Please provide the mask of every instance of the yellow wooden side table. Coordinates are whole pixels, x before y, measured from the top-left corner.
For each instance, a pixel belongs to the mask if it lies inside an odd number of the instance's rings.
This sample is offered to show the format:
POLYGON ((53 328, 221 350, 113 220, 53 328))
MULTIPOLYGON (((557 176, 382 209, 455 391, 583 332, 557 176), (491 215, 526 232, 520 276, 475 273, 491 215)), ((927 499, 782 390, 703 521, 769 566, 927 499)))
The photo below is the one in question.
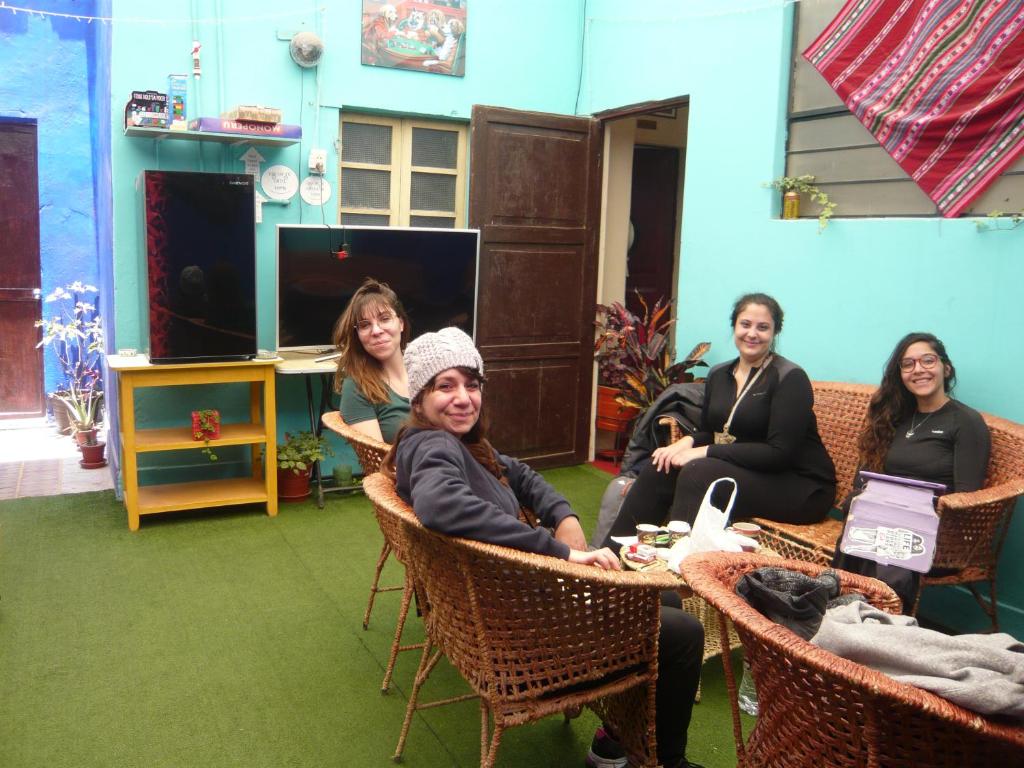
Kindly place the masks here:
POLYGON ((116 374, 119 385, 119 402, 121 465, 129 530, 138 531, 140 516, 172 511, 252 503, 265 503, 268 516, 277 515, 275 360, 152 365, 145 356, 110 355, 106 358, 109 369, 116 374), (137 458, 139 453, 193 449, 202 445, 193 439, 190 426, 136 430, 135 391, 139 388, 232 383, 250 383, 249 422, 223 424, 216 445, 251 445, 252 477, 247 477, 139 486, 137 458))

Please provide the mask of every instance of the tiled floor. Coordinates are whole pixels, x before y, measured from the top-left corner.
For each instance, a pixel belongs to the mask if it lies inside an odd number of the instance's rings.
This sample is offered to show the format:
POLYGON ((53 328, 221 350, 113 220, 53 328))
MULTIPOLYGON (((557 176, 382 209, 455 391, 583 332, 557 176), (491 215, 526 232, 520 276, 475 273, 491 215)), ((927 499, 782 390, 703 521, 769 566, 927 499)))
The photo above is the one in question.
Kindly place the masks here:
POLYGON ((41 419, 0 421, 0 500, 24 497, 54 495, 112 489, 113 485, 109 466, 86 471, 79 466, 80 455, 72 437, 58 434, 52 424, 48 424, 41 419))

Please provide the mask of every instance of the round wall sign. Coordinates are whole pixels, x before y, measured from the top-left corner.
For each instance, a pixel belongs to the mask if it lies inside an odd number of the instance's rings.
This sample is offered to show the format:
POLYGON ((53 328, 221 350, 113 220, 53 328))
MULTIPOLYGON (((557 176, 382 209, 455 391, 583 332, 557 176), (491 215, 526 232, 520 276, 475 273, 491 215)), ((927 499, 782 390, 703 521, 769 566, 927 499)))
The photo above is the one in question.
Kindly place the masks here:
POLYGON ((300 195, 303 201, 309 205, 316 206, 321 205, 330 199, 331 195, 331 187, 328 181, 319 176, 308 176, 302 182, 300 188, 300 195))
POLYGON ((261 185, 265 194, 271 199, 284 201, 292 198, 298 190, 299 184, 297 175, 290 167, 283 165, 275 165, 268 168, 261 177, 261 185))

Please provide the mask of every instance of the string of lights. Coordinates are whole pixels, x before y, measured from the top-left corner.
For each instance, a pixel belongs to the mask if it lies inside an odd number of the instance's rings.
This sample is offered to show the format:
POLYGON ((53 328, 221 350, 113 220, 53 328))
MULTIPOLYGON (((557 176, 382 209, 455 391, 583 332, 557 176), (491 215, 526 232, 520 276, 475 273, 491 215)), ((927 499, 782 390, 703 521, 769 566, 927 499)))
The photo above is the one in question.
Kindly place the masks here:
MULTIPOLYGON (((52 17, 88 23, 152 25, 214 25, 261 21, 287 18, 308 17, 310 10, 294 10, 243 16, 194 18, 190 17, 168 18, 150 18, 134 16, 94 16, 65 12, 35 9, 26 7, 11 5, 0 0, 0 11, 7 11, 14 15, 21 13, 42 18, 52 17)), ((320 7, 321 12, 326 8, 320 7)))

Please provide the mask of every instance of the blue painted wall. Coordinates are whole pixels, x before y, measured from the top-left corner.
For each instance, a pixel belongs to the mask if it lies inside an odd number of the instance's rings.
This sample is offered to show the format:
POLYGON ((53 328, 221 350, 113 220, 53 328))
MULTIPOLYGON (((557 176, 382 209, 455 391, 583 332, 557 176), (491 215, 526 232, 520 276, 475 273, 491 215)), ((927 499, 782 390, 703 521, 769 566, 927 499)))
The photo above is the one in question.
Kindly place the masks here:
MULTIPOLYGON (((1024 315, 1017 306, 1024 279, 1024 230, 979 232, 971 220, 881 218, 833 221, 820 236, 815 221, 780 221, 778 196, 761 185, 783 172, 792 6, 762 0, 650 1, 636 7, 614 0, 590 0, 587 7, 584 75, 580 109, 583 114, 646 100, 690 96, 690 110, 679 279, 679 348, 684 353, 697 339, 713 341, 712 363, 734 355, 727 323, 733 299, 751 289, 775 294, 787 313, 780 351, 803 365, 814 379, 878 383, 883 362, 898 339, 910 330, 930 330, 945 341, 959 374, 958 398, 977 408, 1024 423, 1024 400, 1019 393, 1024 361, 1019 352, 1024 334, 1024 315)), ((1019 509, 1001 560, 999 590, 1004 627, 1024 638, 1024 518, 1019 509)), ((934 589, 926 592, 924 613, 963 630, 984 626, 980 612, 964 590, 934 589)), ((842 215, 841 193, 834 196, 842 215)))
MULTIPOLYGON (((113 270, 116 308, 114 323, 118 347, 147 348, 144 255, 140 246, 140 210, 134 182, 143 169, 243 172, 241 157, 247 148, 181 141, 155 141, 121 136, 124 105, 132 90, 165 90, 169 73, 192 73, 192 40, 201 42, 201 79, 189 78, 188 117, 215 116, 235 105, 258 103, 283 108, 285 122, 302 124, 303 142, 287 148, 258 148, 265 161, 261 168, 284 163, 305 179, 309 150, 315 146, 328 150, 328 167, 337 168, 336 142, 340 109, 370 110, 468 121, 473 103, 572 114, 576 109, 583 37, 581 0, 553 3, 542 0, 525 0, 512 4, 477 0, 468 5, 466 77, 460 78, 360 65, 361 1, 280 3, 273 0, 213 4, 174 0, 113 1, 113 14, 161 21, 140 26, 116 22, 113 42, 111 116, 115 127, 112 145, 114 228, 113 270), (325 53, 319 69, 303 70, 290 60, 287 43, 293 32, 313 30, 324 39, 325 53), (192 17, 211 23, 190 23, 192 17)), ((325 211, 305 205, 297 195, 288 206, 266 205, 257 232, 259 347, 274 347, 276 224, 335 221, 337 172, 326 175, 334 190, 325 211)), ((301 379, 279 377, 278 406, 279 432, 309 428, 301 379)), ((140 410, 140 426, 169 423, 198 403, 174 397, 170 406, 140 410)), ((229 461, 214 468, 202 463, 187 471, 229 472, 229 461)), ((347 446, 338 445, 338 461, 355 462, 347 446)))
MULTIPOLYGON (((35 120, 37 124, 39 192, 41 284, 44 296, 54 288, 77 280, 98 285, 100 253, 110 253, 109 164, 109 143, 103 130, 107 119, 107 93, 102 73, 108 68, 109 46, 99 39, 100 25, 93 26, 79 21, 0 10, 0 116, 35 120)), ((103 4, 88 0, 70 2, 38 0, 25 4, 37 10, 95 15, 103 4)), ((45 353, 45 389, 52 391, 61 380, 54 356, 45 353)))

